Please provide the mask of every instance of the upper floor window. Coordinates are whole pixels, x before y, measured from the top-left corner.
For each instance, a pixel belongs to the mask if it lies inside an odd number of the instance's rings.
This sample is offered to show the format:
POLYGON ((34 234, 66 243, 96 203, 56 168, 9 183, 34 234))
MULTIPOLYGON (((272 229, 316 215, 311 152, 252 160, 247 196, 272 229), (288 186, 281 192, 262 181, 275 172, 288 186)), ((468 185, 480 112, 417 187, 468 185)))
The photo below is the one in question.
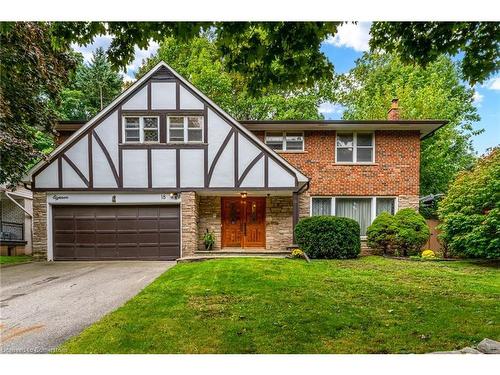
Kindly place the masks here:
POLYGON ((159 142, 159 117, 137 116, 139 117, 124 117, 124 141, 127 143, 131 143, 135 142, 139 143, 150 142, 159 142))
POLYGON ((168 142, 198 143, 203 141, 203 116, 170 116, 167 118, 168 136, 168 142))
POLYGON ((374 162, 374 138, 373 133, 337 133, 336 140, 336 162, 359 163, 367 163, 374 162))
POLYGON ((266 132, 265 139, 265 143, 271 148, 275 150, 282 151, 304 151, 304 134, 301 132, 266 132))

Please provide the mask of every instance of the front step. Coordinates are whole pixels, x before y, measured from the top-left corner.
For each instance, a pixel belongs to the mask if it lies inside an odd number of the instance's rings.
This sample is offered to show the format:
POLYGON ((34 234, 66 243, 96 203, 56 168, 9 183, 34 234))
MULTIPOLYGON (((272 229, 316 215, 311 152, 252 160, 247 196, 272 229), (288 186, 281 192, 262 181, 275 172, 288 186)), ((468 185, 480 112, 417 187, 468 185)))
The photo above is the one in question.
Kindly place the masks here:
POLYGON ((190 256, 177 259, 177 262, 189 262, 206 260, 211 259, 230 258, 239 257, 241 258, 248 257, 279 258, 283 258, 291 254, 289 251, 252 251, 238 250, 222 251, 196 251, 193 256, 190 256))

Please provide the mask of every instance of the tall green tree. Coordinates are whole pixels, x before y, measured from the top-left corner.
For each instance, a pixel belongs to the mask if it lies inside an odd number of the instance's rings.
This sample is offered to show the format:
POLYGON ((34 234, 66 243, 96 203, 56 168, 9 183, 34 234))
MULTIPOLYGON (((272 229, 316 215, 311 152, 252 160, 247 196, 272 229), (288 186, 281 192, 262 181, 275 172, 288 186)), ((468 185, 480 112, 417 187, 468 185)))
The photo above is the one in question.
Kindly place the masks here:
POLYGON ((500 69, 500 23, 496 22, 374 22, 370 30, 371 36, 370 45, 373 50, 384 50, 398 55, 402 61, 408 64, 416 63, 424 67, 430 63, 436 61, 444 54, 454 56, 462 51, 463 55, 460 64, 462 75, 470 84, 481 83, 500 69))
POLYGON ((20 22, 0 25, 0 170, 0 183, 15 183, 21 179, 27 168, 34 159, 41 157, 46 146, 46 137, 39 132, 50 133, 52 126, 57 118, 57 114, 52 103, 58 103, 60 99, 60 92, 67 83, 69 74, 74 68, 76 64, 76 59, 68 42, 62 43, 56 49, 51 43, 49 25, 32 22, 25 23, 20 22))
POLYGON ((205 34, 185 42, 170 37, 163 40, 156 54, 145 60, 138 72, 136 77, 141 77, 161 60, 166 62, 229 113, 235 118, 243 120, 284 119, 319 119, 323 117, 318 111, 318 106, 323 102, 332 101, 332 81, 320 80, 314 87, 289 90, 269 87, 258 97, 251 95, 246 89, 245 77, 241 75, 230 71, 225 60, 219 57, 216 44, 211 34, 205 34))
MULTIPOLYGON (((114 36, 108 53, 113 64, 123 67, 133 59, 135 45, 145 49, 151 39, 158 42, 169 36, 185 40, 198 36, 204 30, 213 29, 219 55, 227 61, 227 67, 232 71, 245 76, 248 89, 256 94, 270 86, 278 86, 288 88, 300 85, 313 85, 317 80, 332 77, 332 66, 320 49, 321 45, 327 38, 336 34, 340 22, 57 22, 52 24, 53 33, 57 40, 89 44, 97 35, 108 34, 114 36)), ((373 22, 370 32, 372 36, 370 44, 375 51, 380 49, 398 54, 405 63, 425 65, 436 60, 442 54, 453 56, 460 52, 465 54, 460 66, 464 77, 472 84, 483 81, 499 70, 500 53, 500 24, 496 22, 373 22)))
POLYGON ((106 106, 117 96, 121 93, 123 86, 123 80, 120 74, 112 68, 105 52, 101 47, 94 51, 91 59, 89 63, 84 63, 81 54, 79 63, 75 73, 71 75, 70 83, 65 87, 61 93, 61 102, 57 109, 61 119, 68 120, 73 120, 88 119, 92 117, 106 106))
POLYGON ((459 171, 471 166, 474 159, 471 138, 474 134, 473 123, 480 120, 473 100, 474 91, 462 84, 458 67, 447 57, 441 56, 435 62, 428 64, 426 68, 406 65, 398 58, 389 54, 366 54, 356 62, 356 66, 348 73, 340 77, 339 101, 345 106, 344 119, 386 119, 391 98, 398 97, 400 104, 400 118, 405 119, 446 119, 450 122, 431 137, 423 141, 421 147, 420 187, 422 195, 446 192, 450 183, 459 171))
POLYGON ((479 159, 471 170, 461 172, 451 185, 448 193, 439 204, 439 216, 442 221, 442 238, 452 254, 466 257, 500 259, 500 148, 496 147, 486 155, 479 159))

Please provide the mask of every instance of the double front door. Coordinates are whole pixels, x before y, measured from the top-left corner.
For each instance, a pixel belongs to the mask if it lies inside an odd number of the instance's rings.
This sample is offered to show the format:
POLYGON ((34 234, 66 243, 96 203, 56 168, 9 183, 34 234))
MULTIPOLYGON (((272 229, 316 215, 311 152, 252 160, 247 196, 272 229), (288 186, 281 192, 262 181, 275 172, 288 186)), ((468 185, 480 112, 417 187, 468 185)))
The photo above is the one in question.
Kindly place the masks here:
POLYGON ((264 197, 248 197, 244 198, 238 197, 223 197, 221 202, 222 236, 222 247, 237 247, 246 248, 250 247, 265 248, 265 214, 266 210, 265 206, 266 202, 264 197))

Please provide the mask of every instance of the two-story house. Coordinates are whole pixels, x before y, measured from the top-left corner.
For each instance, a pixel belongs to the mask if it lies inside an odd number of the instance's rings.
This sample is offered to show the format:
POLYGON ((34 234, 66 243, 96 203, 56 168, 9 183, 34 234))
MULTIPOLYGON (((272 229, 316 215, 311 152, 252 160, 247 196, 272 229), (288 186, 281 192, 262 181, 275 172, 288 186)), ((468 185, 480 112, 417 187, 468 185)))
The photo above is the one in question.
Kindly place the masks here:
POLYGON ((203 236, 207 230, 215 234, 214 251, 234 249, 241 251, 281 251, 294 244, 293 230, 299 218, 311 215, 334 215, 350 217, 360 222, 362 237, 373 219, 382 211, 393 212, 404 207, 418 208, 420 141, 446 123, 440 120, 404 121, 398 119, 397 100, 389 112, 389 119, 382 121, 237 121, 162 61, 86 124, 71 123, 58 126, 63 139, 47 160, 36 165, 25 178, 34 192, 34 231, 33 252, 51 260, 80 259, 173 259, 192 256, 204 249, 203 236))

